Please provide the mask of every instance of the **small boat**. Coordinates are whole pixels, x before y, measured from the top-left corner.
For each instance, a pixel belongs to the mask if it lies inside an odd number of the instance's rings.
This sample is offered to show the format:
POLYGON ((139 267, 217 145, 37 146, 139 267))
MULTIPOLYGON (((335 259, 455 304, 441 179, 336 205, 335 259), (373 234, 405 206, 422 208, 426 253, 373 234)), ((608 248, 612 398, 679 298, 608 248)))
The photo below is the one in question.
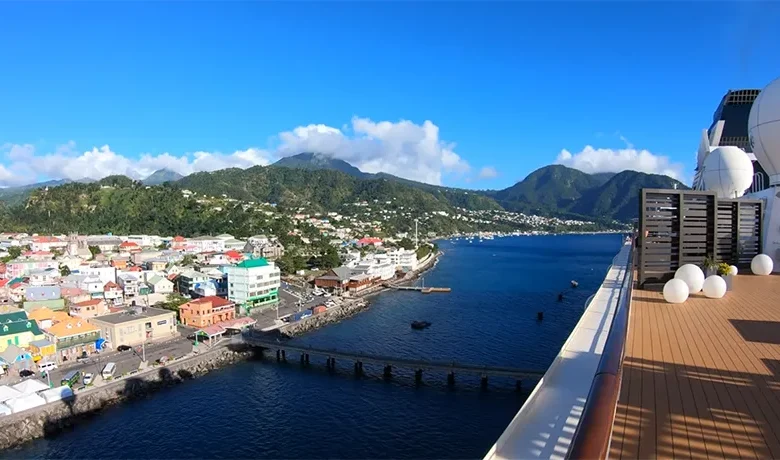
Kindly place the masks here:
POLYGON ((427 321, 415 321, 411 322, 411 328, 414 329, 419 330, 427 328, 427 327, 431 326, 431 323, 427 321))

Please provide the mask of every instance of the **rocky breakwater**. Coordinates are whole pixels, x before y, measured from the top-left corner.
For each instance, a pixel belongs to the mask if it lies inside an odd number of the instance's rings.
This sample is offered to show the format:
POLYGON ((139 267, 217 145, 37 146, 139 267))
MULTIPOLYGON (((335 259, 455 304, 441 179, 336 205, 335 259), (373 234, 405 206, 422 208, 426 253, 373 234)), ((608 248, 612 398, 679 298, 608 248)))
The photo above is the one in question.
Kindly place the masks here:
POLYGON ((309 331, 323 327, 329 324, 335 323, 354 315, 368 308, 368 302, 364 299, 355 299, 346 304, 339 307, 329 309, 322 313, 317 314, 283 327, 279 330, 280 334, 289 337, 293 337, 301 335, 309 331))
POLYGON ((95 415, 105 408, 124 401, 142 397, 167 386, 175 385, 222 367, 252 357, 254 352, 242 345, 228 345, 177 360, 165 366, 153 366, 129 376, 123 377, 96 387, 77 392, 72 398, 51 403, 11 415, 0 417, 0 449, 12 448, 34 439, 55 435, 65 428, 77 424, 79 420, 95 415))

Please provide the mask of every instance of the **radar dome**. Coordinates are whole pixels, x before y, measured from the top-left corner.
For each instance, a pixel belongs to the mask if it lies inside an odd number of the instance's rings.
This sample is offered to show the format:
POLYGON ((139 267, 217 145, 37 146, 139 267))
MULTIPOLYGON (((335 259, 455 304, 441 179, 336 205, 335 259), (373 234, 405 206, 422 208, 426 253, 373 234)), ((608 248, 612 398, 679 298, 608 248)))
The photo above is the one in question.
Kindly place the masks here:
POLYGON ((753 103, 749 117, 748 128, 751 146, 757 160, 769 176, 770 185, 780 185, 780 78, 777 78, 761 91, 759 95, 753 103))
POLYGON ((719 198, 737 198, 742 196, 747 189, 751 186, 754 172, 752 163, 747 154, 742 149, 732 146, 722 146, 716 148, 704 159, 702 179, 705 190, 714 191, 719 198))

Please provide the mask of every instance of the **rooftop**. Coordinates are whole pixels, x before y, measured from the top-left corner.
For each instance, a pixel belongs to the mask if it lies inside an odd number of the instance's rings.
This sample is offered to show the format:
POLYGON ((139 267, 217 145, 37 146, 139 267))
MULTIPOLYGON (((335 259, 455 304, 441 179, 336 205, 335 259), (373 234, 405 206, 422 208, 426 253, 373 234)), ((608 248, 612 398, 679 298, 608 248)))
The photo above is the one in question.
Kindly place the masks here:
POLYGON ((150 307, 145 307, 145 310, 137 309, 137 313, 130 313, 130 311, 101 316, 91 320, 98 322, 103 322, 113 324, 120 324, 126 322, 135 321, 140 319, 151 318, 163 315, 170 315, 174 313, 174 311, 150 307))
POLYGON ((245 268, 254 268, 268 266, 269 264, 266 259, 262 258, 257 258, 255 259, 248 259, 241 262, 235 265, 236 267, 245 268))
POLYGON ((739 275, 734 279, 733 288, 723 299, 708 299, 700 294, 693 295, 684 304, 667 304, 659 292, 634 290, 631 307, 620 394, 612 436, 610 457, 637 458, 662 457, 743 457, 780 458, 780 398, 780 277, 739 275))

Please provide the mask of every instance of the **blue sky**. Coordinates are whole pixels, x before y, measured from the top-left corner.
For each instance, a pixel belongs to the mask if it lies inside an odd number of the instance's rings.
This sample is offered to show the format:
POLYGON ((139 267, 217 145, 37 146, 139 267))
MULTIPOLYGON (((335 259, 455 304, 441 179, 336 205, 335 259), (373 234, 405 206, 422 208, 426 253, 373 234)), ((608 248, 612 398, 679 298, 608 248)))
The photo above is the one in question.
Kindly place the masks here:
POLYGON ((427 182, 474 188, 501 188, 518 181, 534 169, 558 161, 595 171, 634 168, 691 178, 700 129, 708 127, 714 109, 727 88, 762 87, 780 75, 780 3, 505 2, 501 3, 241 2, 24 3, 0 3, 4 38, 0 53, 5 68, 0 77, 0 186, 63 177, 74 179, 120 173, 141 177, 162 166, 184 172, 261 164, 304 150, 318 150, 343 158, 367 171, 384 171, 427 182))

